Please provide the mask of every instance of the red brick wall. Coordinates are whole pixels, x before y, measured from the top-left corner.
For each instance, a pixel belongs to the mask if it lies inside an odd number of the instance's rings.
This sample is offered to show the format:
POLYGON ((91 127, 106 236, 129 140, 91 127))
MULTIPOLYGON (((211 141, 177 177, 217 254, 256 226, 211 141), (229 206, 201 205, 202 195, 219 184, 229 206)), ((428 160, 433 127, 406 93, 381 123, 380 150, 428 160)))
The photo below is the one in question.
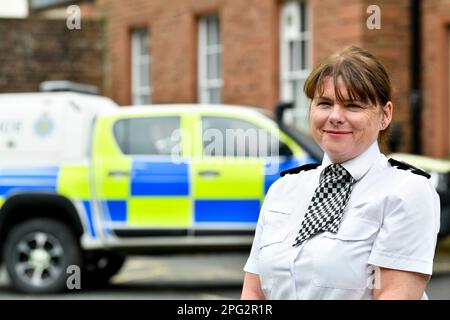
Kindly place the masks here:
POLYGON ((380 6, 381 16, 381 29, 375 29, 371 30, 366 27, 366 20, 369 14, 365 13, 364 22, 363 47, 377 55, 386 67, 390 75, 393 88, 392 101, 394 105, 393 123, 400 124, 403 133, 399 151, 410 152, 412 148, 411 129, 410 94, 411 90, 410 65, 411 31, 410 33, 410 0, 398 0, 394 1, 386 0, 366 0, 365 8, 372 4, 380 6))
POLYGON ((422 79, 423 93, 422 140, 423 150, 425 154, 437 157, 449 157, 450 153, 449 140, 450 133, 449 128, 449 47, 450 13, 450 0, 431 0, 422 2, 423 19, 422 24, 422 37, 423 41, 422 50, 423 63, 422 64, 422 79))
POLYGON ((350 44, 358 45, 372 52, 385 64, 389 71, 394 88, 393 102, 395 107, 393 121, 401 125, 403 132, 403 140, 400 146, 400 151, 410 151, 409 93, 410 92, 409 57, 410 40, 409 35, 409 0, 398 0, 394 1, 386 0, 343 0, 339 1, 329 0, 316 1, 311 1, 311 8, 313 20, 312 28, 313 32, 313 57, 315 63, 330 54, 350 44), (366 22, 369 15, 366 11, 369 5, 379 5, 381 14, 381 29, 375 29, 371 30, 367 28, 366 22))
POLYGON ((95 85, 102 91, 103 85, 103 56, 102 23, 83 19, 81 30, 68 30, 64 20, 26 19, 0 19, 0 32, 1 36, 0 47, 0 92, 15 92, 38 91, 40 82, 48 80, 68 80, 95 85))
POLYGON ((310 2, 312 23, 311 27, 313 40, 313 59, 315 63, 338 50, 349 44, 362 45, 365 22, 364 18, 365 14, 365 9, 363 1, 359 0, 343 0, 339 1, 331 0, 316 0, 310 2))

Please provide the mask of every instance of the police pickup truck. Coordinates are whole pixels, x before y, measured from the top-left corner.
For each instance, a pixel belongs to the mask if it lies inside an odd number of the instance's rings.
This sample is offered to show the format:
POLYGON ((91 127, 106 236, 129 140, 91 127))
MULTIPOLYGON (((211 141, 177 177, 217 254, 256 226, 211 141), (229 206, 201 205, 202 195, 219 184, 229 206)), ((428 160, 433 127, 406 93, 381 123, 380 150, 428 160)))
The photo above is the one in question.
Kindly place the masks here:
POLYGON ((261 204, 269 187, 279 176, 280 171, 306 163, 320 161, 321 154, 307 139, 279 126, 277 122, 260 110, 238 106, 160 105, 120 108, 108 98, 78 93, 54 92, 46 93, 0 94, 0 255, 14 289, 28 293, 46 293, 62 291, 66 288, 69 268, 79 266, 84 285, 106 283, 121 267, 127 255, 138 252, 152 254, 163 251, 202 250, 247 246, 251 243, 261 204))

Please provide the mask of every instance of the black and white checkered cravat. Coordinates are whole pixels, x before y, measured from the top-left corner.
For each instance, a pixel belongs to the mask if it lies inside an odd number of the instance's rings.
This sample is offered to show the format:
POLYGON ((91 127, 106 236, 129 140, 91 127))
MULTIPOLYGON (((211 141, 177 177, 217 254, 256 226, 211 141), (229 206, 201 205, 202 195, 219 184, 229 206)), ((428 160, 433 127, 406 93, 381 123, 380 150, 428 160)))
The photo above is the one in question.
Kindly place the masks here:
POLYGON ((325 168, 318 187, 316 189, 306 213, 297 237, 293 246, 297 246, 316 234, 320 232, 327 231, 334 233, 338 231, 344 209, 350 197, 354 181, 355 181, 348 171, 339 164, 332 164, 325 168))

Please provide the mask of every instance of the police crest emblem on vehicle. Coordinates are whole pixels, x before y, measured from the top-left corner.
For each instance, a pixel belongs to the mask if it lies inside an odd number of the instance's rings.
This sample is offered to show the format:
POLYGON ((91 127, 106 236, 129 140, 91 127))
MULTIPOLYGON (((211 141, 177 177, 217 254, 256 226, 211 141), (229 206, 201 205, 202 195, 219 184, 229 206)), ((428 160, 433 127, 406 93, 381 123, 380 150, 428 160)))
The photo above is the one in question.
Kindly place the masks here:
POLYGON ((34 131, 37 136, 44 138, 50 136, 54 128, 54 122, 47 113, 43 113, 37 120, 34 125, 34 131))

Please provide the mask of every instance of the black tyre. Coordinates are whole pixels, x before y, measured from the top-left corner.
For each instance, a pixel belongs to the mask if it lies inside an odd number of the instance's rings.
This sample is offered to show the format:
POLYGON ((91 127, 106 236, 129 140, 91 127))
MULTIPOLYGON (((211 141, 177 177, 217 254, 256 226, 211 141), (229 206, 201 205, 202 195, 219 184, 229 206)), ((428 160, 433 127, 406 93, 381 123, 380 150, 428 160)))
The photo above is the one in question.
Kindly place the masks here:
POLYGON ((126 259, 125 256, 118 254, 118 253, 102 251, 103 252, 88 252, 85 257, 84 267, 83 272, 83 282, 85 287, 94 288, 100 287, 104 286, 108 284, 110 279, 119 272, 123 265, 126 259))
POLYGON ((68 288, 66 283, 68 276, 67 271, 69 266, 81 266, 81 251, 77 240, 70 228, 63 223, 51 219, 43 218, 39 218, 26 221, 13 227, 6 240, 4 249, 4 260, 9 277, 12 285, 16 290, 26 293, 51 293, 60 292, 68 288))

